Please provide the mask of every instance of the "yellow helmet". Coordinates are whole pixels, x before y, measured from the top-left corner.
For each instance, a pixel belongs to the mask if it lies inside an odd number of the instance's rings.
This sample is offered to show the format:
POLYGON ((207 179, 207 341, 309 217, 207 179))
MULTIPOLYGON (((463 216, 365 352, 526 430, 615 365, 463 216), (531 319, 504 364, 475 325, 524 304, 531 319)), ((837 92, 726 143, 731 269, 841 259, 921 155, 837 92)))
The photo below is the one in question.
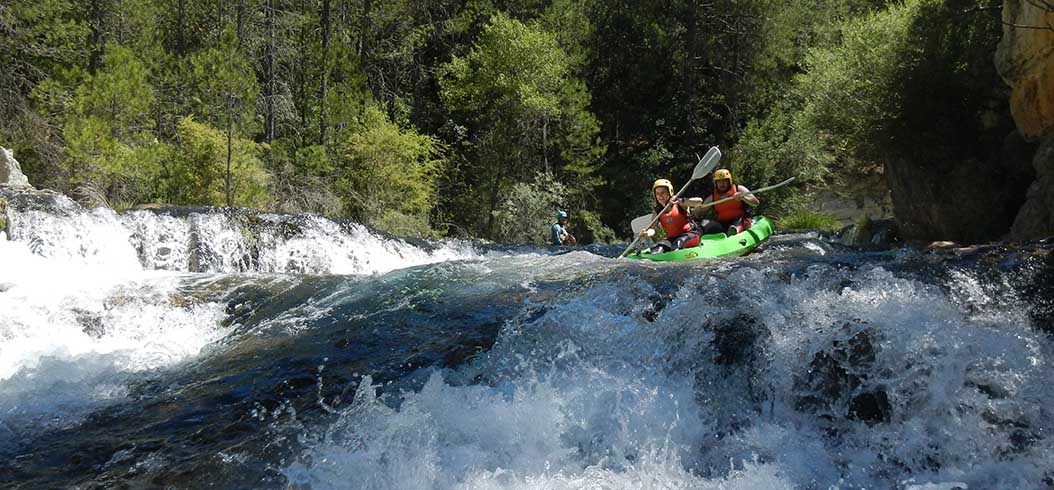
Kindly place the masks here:
POLYGON ((713 180, 716 184, 717 181, 727 179, 730 185, 730 188, 734 188, 734 183, 731 172, 726 169, 719 169, 714 172, 713 180))
POLYGON ((659 187, 666 187, 668 190, 671 197, 674 193, 673 185, 669 180, 665 179, 658 179, 653 182, 652 191, 659 187))

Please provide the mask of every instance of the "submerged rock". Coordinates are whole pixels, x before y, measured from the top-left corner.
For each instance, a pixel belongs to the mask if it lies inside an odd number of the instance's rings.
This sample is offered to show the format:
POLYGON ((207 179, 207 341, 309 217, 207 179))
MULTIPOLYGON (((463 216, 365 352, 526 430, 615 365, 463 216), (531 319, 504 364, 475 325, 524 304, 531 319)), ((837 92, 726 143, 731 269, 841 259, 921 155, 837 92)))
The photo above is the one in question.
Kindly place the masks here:
POLYGON ((823 420, 834 420, 845 418, 864 421, 869 424, 888 422, 893 411, 885 386, 871 384, 869 377, 876 361, 876 344, 871 326, 859 321, 847 321, 841 328, 840 334, 825 348, 814 355, 807 372, 797 377, 795 384, 795 392, 799 393, 795 408, 801 411, 813 413, 823 420))

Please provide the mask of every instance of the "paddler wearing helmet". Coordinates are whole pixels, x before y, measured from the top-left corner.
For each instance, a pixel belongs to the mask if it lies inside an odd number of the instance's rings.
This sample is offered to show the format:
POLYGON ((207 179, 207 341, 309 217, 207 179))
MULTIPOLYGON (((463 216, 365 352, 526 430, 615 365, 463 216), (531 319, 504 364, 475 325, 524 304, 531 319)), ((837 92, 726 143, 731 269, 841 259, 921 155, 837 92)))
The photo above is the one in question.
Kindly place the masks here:
POLYGON ((556 214, 557 222, 552 225, 551 230, 551 243, 554 245, 575 245, 577 242, 575 237, 567 230, 568 218, 568 212, 559 209, 556 214))
MULTIPOLYGON (((701 205, 703 200, 697 197, 686 199, 675 198, 673 185, 668 179, 659 179, 654 181, 652 191, 656 202, 655 213, 661 213, 658 222, 666 233, 666 239, 661 241, 651 248, 651 254, 662 253, 688 247, 693 247, 699 244, 700 233, 696 224, 689 216, 689 208, 701 205)), ((640 233, 641 237, 652 238, 657 230, 653 227, 644 229, 640 233)))
POLYGON ((730 197, 734 199, 712 206, 717 217, 713 220, 701 220, 700 225, 704 234, 719 233, 725 232, 729 236, 739 233, 749 228, 752 223, 750 217, 751 211, 747 206, 755 207, 760 204, 758 198, 751 194, 749 188, 734 183, 732 173, 727 169, 717 169, 713 175, 714 188, 712 195, 703 200, 703 205, 730 197))

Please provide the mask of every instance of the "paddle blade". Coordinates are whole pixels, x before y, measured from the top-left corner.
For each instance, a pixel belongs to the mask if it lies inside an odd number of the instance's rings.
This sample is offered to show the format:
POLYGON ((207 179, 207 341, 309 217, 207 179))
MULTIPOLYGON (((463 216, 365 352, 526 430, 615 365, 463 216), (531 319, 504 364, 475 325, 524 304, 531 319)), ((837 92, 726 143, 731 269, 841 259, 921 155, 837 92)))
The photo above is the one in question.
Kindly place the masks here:
POLYGON ((704 177, 715 169, 721 158, 722 154, 718 147, 715 146, 710 148, 697 165, 693 171, 691 180, 695 180, 704 177))
POLYGON ((636 218, 631 221, 631 228, 634 234, 636 235, 649 226, 654 218, 652 214, 641 216, 636 218))

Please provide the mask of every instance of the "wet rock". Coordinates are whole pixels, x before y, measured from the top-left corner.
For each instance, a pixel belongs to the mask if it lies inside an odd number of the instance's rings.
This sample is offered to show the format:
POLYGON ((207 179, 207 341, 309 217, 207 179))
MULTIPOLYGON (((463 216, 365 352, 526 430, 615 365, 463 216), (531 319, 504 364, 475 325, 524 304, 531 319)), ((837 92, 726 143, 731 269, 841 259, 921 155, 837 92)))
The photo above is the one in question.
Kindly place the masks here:
POLYGON ((1023 270, 1020 276, 1025 277, 1025 283, 1020 290, 1023 298, 1029 310, 1029 316, 1034 328, 1049 335, 1054 337, 1054 253, 1047 253, 1032 270, 1023 270))
POLYGON ((32 188, 27 178, 22 172, 19 162, 15 159, 12 151, 8 149, 0 147, 0 186, 6 186, 16 188, 32 188))
POLYGON ((885 386, 874 386, 868 377, 875 368, 876 349, 872 331, 863 322, 851 321, 842 325, 841 332, 831 343, 829 347, 816 353, 810 363, 808 372, 796 378, 795 390, 798 394, 795 407, 800 411, 814 413, 819 417, 832 423, 843 417, 872 424, 890 421, 892 407, 885 386))
POLYGON ((106 332, 105 324, 102 317, 99 313, 75 308, 74 312, 77 323, 80 325, 83 332, 90 337, 98 339, 104 336, 106 332))
POLYGON ((838 233, 838 241, 844 245, 855 246, 873 246, 886 247, 899 240, 896 229, 896 223, 891 219, 872 220, 868 217, 864 217, 855 223, 844 228, 838 233))
POLYGON ((888 422, 892 407, 885 391, 881 389, 873 391, 865 392, 857 395, 852 398, 849 403, 848 415, 851 419, 864 421, 871 425, 882 422, 888 422))
POLYGON ((706 329, 714 331, 714 338, 712 344, 715 354, 714 363, 718 365, 752 365, 759 356, 764 341, 758 341, 768 337, 770 333, 767 328, 756 319, 750 316, 740 314, 728 321, 709 321, 706 329))

